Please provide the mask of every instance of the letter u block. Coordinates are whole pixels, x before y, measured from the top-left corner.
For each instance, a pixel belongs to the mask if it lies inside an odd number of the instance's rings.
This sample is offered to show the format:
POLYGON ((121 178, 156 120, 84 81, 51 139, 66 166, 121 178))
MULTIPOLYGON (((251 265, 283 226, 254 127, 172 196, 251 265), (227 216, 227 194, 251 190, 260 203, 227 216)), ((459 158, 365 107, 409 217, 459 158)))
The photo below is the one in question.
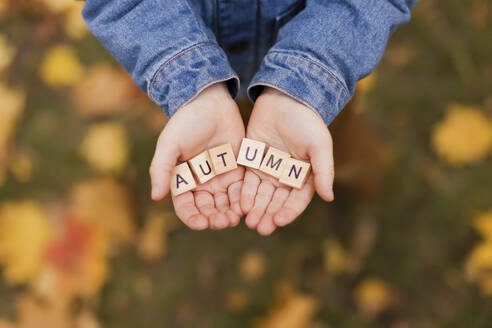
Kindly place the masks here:
POLYGON ((240 150, 237 159, 237 163, 245 166, 257 169, 259 168, 262 160, 266 144, 261 142, 257 141, 251 139, 243 138, 240 150))
POLYGON ((311 167, 310 163, 308 163, 295 159, 292 158, 288 159, 285 167, 280 177, 279 182, 294 188, 298 189, 302 188, 309 174, 311 167))
POLYGON ((191 171, 187 163, 185 162, 175 167, 171 175, 171 183, 170 187, 172 195, 176 196, 193 189, 196 187, 196 184, 191 171))
POLYGON ((199 183, 202 184, 212 179, 215 175, 209 155, 208 151, 204 151, 198 155, 188 161, 189 165, 190 165, 191 169, 197 178, 199 183))
POLYGON ((267 174, 276 178, 279 178, 284 168, 287 161, 290 157, 289 153, 284 152, 270 146, 263 160, 259 169, 263 172, 267 174))
POLYGON ((236 158, 233 152, 232 146, 229 144, 226 144, 209 149, 208 151, 213 167, 215 174, 219 175, 237 168, 236 158))

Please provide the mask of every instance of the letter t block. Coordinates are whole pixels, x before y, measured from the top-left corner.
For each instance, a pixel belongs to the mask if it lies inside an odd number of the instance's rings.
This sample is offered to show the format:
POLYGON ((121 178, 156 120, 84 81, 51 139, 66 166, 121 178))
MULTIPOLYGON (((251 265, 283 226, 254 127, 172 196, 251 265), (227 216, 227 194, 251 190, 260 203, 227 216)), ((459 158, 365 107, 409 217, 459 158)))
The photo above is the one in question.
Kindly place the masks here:
POLYGON ((211 161, 216 175, 219 175, 237 168, 237 165, 234 153, 231 144, 225 144, 220 146, 215 147, 208 150, 211 161))
POLYGON ((170 187, 172 195, 175 196, 179 195, 187 191, 194 189, 196 186, 196 184, 191 171, 187 163, 185 162, 175 167, 171 175, 171 183, 170 187))

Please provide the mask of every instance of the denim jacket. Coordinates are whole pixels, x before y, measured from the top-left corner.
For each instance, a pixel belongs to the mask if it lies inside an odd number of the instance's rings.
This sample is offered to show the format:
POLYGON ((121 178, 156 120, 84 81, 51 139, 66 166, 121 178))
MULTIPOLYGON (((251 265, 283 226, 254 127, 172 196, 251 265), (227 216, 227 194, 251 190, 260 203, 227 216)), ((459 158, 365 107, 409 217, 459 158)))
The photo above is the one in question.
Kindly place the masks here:
POLYGON ((226 81, 232 97, 248 95, 253 102, 265 86, 270 86, 296 99, 319 113, 327 125, 331 122, 353 95, 357 81, 370 73, 381 58, 389 37, 396 28, 409 20, 411 8, 417 0, 87 0, 83 10, 83 15, 91 31, 132 76, 135 82, 170 116, 205 88, 214 83, 226 81))

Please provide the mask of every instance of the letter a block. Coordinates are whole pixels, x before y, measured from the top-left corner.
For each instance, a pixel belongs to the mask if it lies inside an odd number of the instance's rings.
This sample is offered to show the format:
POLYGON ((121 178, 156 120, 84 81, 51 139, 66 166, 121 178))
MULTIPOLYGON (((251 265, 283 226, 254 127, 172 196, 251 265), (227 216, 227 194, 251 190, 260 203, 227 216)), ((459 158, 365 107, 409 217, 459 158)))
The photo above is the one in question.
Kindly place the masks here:
POLYGON ((225 144, 208 150, 215 174, 218 175, 232 170, 237 168, 237 163, 233 151, 231 144, 225 144))
POLYGON ((212 163, 209 156, 208 151, 205 151, 188 161, 188 162, 193 172, 197 178, 200 184, 202 184, 206 182, 215 176, 215 174, 213 170, 212 163))
POLYGON ((261 142, 257 141, 251 139, 243 138, 240 150, 237 159, 237 163, 245 166, 257 169, 259 168, 262 160, 266 144, 261 142))
POLYGON ((187 163, 186 162, 176 166, 173 171, 171 177, 171 187, 170 185, 172 195, 176 196, 185 192, 191 190, 196 187, 196 184, 191 171, 187 163))
POLYGON ((291 158, 288 159, 285 167, 280 177, 279 182, 294 188, 301 189, 303 186, 309 174, 311 167, 310 163, 305 162, 291 158))
POLYGON ((270 146, 263 160, 259 169, 263 172, 267 174, 276 178, 279 178, 284 168, 287 161, 290 157, 288 153, 281 151, 270 146))

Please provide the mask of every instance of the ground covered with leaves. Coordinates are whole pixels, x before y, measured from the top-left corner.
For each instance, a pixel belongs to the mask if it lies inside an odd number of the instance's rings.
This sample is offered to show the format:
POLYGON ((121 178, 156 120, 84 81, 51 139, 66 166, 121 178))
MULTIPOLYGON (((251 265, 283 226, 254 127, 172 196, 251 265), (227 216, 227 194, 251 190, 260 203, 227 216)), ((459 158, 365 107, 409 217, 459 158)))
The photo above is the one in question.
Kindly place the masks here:
MULTIPOLYGON (((377 70, 359 83, 356 97, 331 127, 335 143, 336 179, 335 202, 328 204, 317 198, 296 222, 265 239, 243 225, 222 231, 191 232, 176 218, 169 200, 159 203, 150 202, 148 169, 157 136, 167 120, 162 112, 152 104, 86 29, 80 13, 83 2, 56 0, 5 0, 0 2, 0 270, 0 328, 198 327, 309 328, 350 327, 492 327, 492 54, 490 4, 485 0, 423 0, 415 8, 412 22, 396 32, 377 70)), ((251 106, 241 103, 245 116, 251 106)))

